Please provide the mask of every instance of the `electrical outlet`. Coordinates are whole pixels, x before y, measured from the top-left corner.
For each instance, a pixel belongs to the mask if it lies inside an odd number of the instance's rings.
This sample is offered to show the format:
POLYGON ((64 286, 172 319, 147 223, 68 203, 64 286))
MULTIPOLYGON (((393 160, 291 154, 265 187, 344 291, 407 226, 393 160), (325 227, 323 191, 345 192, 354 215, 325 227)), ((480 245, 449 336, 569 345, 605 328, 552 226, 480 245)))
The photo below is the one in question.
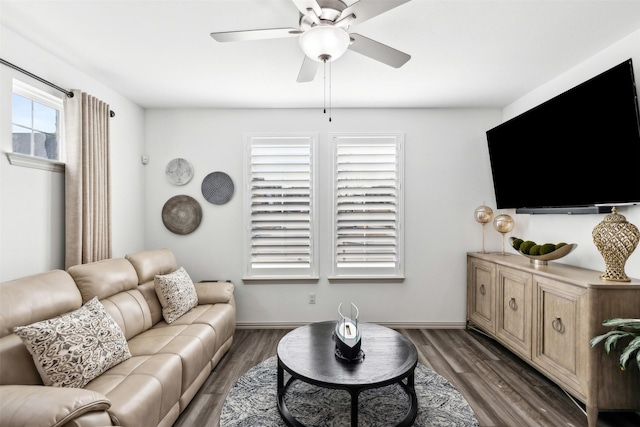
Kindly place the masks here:
POLYGON ((308 303, 311 304, 315 304, 316 302, 316 294, 314 293, 309 293, 308 296, 308 303))

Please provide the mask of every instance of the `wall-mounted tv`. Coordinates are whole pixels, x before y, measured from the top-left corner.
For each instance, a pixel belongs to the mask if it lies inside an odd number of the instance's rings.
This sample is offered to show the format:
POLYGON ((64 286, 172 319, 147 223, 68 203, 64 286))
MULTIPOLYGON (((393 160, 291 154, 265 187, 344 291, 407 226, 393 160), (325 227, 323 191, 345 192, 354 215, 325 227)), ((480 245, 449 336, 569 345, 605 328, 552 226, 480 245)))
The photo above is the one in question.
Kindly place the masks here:
POLYGON ((486 132, 496 199, 497 208, 516 208, 516 213, 591 213, 610 212, 609 206, 640 203, 640 115, 632 63, 630 59, 486 132))

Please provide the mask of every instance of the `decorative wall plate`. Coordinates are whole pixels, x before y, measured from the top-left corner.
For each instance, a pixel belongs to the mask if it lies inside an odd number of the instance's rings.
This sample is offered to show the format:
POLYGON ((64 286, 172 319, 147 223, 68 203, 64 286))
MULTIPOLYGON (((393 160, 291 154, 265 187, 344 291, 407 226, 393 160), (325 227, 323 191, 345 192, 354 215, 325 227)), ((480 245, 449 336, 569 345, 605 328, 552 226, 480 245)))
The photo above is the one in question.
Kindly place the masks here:
POLYGON ((207 175, 204 179, 201 186, 202 194, 206 200, 213 204, 220 205, 227 203, 233 195, 234 191, 234 184, 231 178, 225 172, 213 172, 207 175))
POLYGON ((165 173, 168 181, 174 185, 185 185, 192 179, 193 175, 193 168, 191 164, 186 160, 182 158, 175 158, 168 163, 165 170, 165 173))
POLYGON ((162 219, 164 224, 167 229, 176 234, 185 235, 194 231, 200 224, 202 217, 202 212, 200 204, 192 197, 185 195, 179 195, 171 198, 166 202, 162 210, 162 219))

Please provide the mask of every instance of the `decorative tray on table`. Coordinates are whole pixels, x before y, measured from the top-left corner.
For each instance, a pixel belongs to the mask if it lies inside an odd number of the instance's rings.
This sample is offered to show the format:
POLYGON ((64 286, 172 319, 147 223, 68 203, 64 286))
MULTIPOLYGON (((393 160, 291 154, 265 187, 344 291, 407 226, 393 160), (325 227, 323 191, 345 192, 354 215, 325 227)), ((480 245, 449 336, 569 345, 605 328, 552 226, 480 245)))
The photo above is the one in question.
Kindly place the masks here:
POLYGON ((527 258, 529 258, 531 263, 539 265, 546 265, 548 261, 551 261, 559 259, 567 255, 577 248, 577 244, 568 244, 563 242, 556 244, 547 243, 542 245, 539 245, 532 241, 525 241, 519 238, 512 237, 508 240, 512 246, 518 253, 527 258), (525 252, 526 251, 533 252, 533 254, 525 252))

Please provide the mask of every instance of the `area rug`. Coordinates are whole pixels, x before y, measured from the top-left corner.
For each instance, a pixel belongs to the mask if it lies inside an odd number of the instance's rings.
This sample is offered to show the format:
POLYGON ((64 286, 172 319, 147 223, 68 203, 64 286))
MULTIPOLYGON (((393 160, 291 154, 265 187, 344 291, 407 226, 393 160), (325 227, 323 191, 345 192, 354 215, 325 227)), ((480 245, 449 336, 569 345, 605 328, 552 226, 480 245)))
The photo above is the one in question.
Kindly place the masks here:
MULTIPOLYGON (((252 368, 233 385, 225 401, 221 412, 220 427, 282 427, 286 426, 277 409, 276 385, 277 381, 277 360, 274 356, 252 368)), ((415 370, 415 387, 418 400, 418 411, 414 426, 419 427, 466 427, 479 426, 471 408, 459 391, 444 378, 423 365, 419 364, 415 370)), ((292 415, 303 424, 310 427, 350 427, 350 397, 347 391, 322 388, 295 380, 287 390, 285 401, 292 415)), ((359 427, 389 427, 395 425, 403 419, 409 409, 409 399, 405 391, 398 385, 363 391, 359 398, 359 427)))

